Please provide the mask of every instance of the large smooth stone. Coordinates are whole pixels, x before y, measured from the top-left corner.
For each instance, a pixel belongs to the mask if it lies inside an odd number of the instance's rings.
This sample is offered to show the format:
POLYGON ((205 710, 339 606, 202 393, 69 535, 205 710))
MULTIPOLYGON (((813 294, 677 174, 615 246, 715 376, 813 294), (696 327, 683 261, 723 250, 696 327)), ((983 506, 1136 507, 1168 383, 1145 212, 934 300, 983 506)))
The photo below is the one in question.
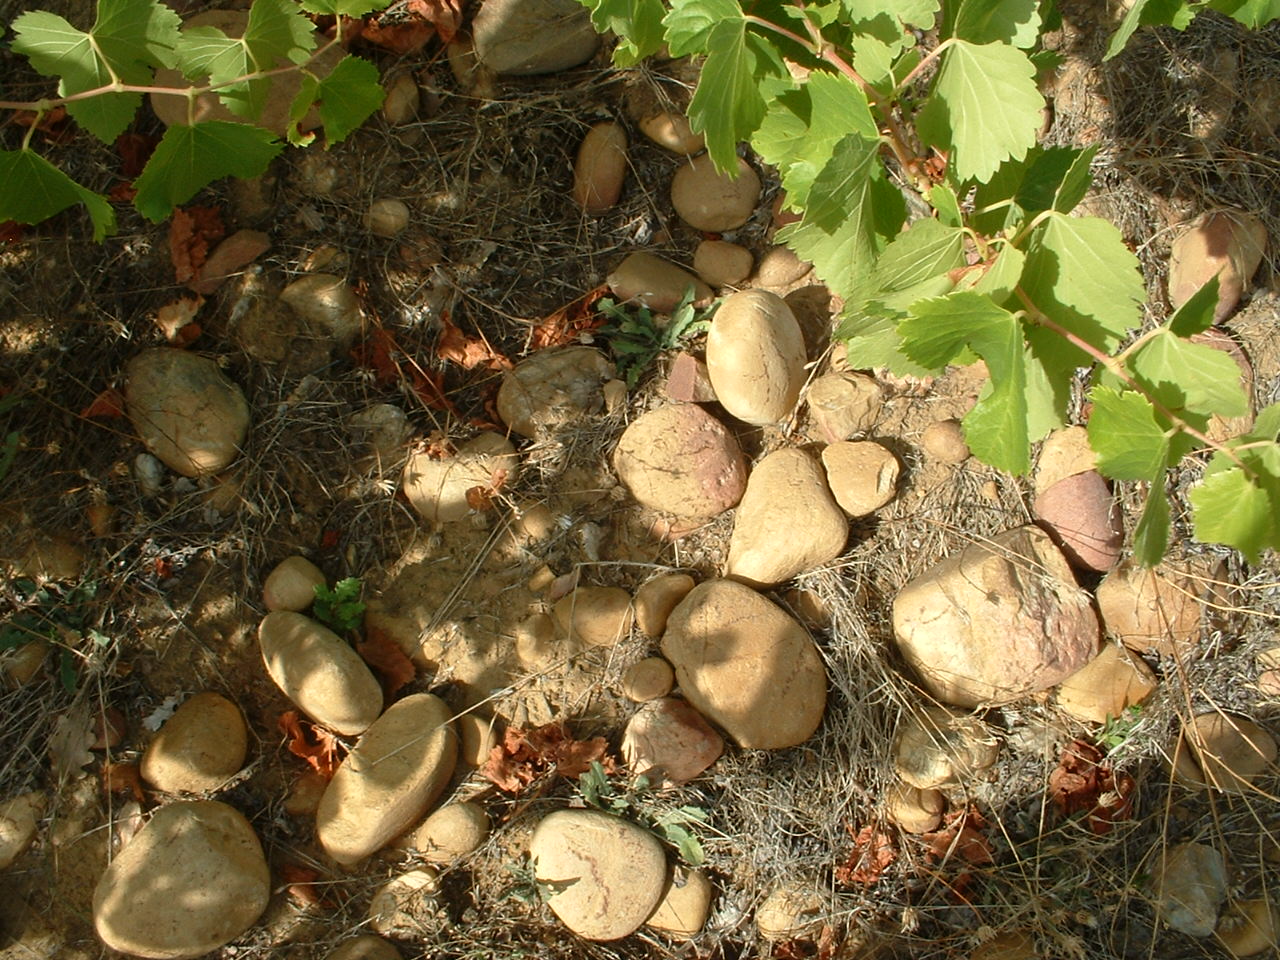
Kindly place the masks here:
POLYGON ((45 795, 37 792, 27 792, 0 803, 0 870, 7 869, 30 845, 37 833, 40 818, 46 803, 45 795))
POLYGON ((291 701, 315 720, 341 734, 354 735, 363 732, 381 714, 383 702, 381 686, 368 667, 351 646, 326 627, 296 612, 278 611, 267 614, 260 625, 258 635, 264 663, 271 678, 291 701))
POLYGON ((804 382, 806 354, 802 332, 792 310, 780 296, 765 290, 745 290, 731 295, 721 304, 709 328, 706 350, 707 369, 718 400, 730 415, 748 424, 766 425, 785 420, 794 409, 804 382))
POLYGON ((744 225, 752 215, 760 197, 761 185, 759 177, 747 162, 738 157, 736 175, 732 177, 719 173, 708 154, 703 154, 686 163, 681 163, 671 182, 671 200, 676 213, 688 224, 697 230, 716 233, 733 230, 744 225))
POLYGON ((406 464, 402 480, 402 489, 409 502, 424 519, 437 523, 453 522, 465 518, 473 511, 467 497, 468 491, 477 486, 485 489, 496 488, 515 483, 519 475, 519 458, 509 440, 498 434, 486 431, 459 447, 454 456, 446 459, 434 459, 425 451, 414 453, 406 464))
POLYGON ((254 924, 266 907, 270 893, 270 875, 259 840, 247 819, 232 807, 216 801, 176 802, 160 808, 109 865, 93 892, 93 915, 96 932, 107 946, 124 953, 151 958, 196 958, 233 940, 254 924))
POLYGON ((325 274, 309 274, 296 279, 282 290, 279 299, 308 322, 314 335, 330 342, 331 346, 341 350, 349 349, 364 329, 364 315, 359 298, 352 287, 341 277, 325 274))
POLYGON ((893 602, 894 636, 906 662, 917 672, 925 687, 940 701, 964 707, 1007 702, 1054 686, 1084 666, 1098 652, 1098 624, 1088 595, 1077 586, 1067 562, 1047 534, 1035 527, 1026 526, 1003 532, 987 542, 976 542, 943 560, 904 587, 893 602))
POLYGON ((475 50, 482 64, 498 74, 521 76, 552 73, 578 66, 592 57, 600 45, 600 37, 592 27, 588 10, 573 0, 484 0, 471 25, 475 50))
POLYGON ((1247 718, 1214 711, 1197 715, 1183 731, 1175 759, 1192 780, 1226 793, 1245 794, 1255 792, 1254 781, 1274 770, 1279 748, 1274 738, 1262 727, 1247 718))
POLYGON ((620 587, 581 586, 557 601, 553 608, 553 615, 561 636, 569 641, 595 647, 615 645, 629 636, 634 617, 630 595, 620 587))
POLYGON ((532 437, 599 411, 603 404, 601 385, 614 377, 614 366, 598 351, 589 347, 567 347, 538 351, 519 363, 505 375, 496 400, 498 413, 512 431, 523 436, 532 437))
POLYGON ((663 697, 643 704, 627 723, 621 746, 622 755, 634 774, 647 776, 651 782, 658 782, 663 785, 680 785, 693 780, 717 761, 724 751, 724 740, 688 702, 674 698, 663 697))
POLYGON ((1109 483, 1098 473, 1090 469, 1062 479, 1036 496, 1032 513, 1050 533, 1070 562, 1077 567, 1105 573, 1118 563, 1124 540, 1123 512, 1114 498, 1109 483))
POLYGON ((1198 638, 1201 628, 1201 608, 1198 598, 1199 587, 1190 578, 1167 566, 1148 569, 1129 559, 1121 563, 1105 577, 1096 590, 1097 605, 1105 630, 1137 653, 1155 652, 1165 656, 1182 655, 1198 638))
POLYGON ((660 903, 646 922, 647 926, 663 933, 672 938, 686 940, 695 937, 705 924, 709 915, 713 892, 711 881, 702 870, 681 871, 678 877, 673 870, 660 903))
POLYGON ((1129 654, 1122 646, 1106 643, 1099 655, 1074 674, 1067 678, 1058 688, 1058 705, 1065 713, 1083 722, 1104 723, 1110 718, 1120 718, 1127 708, 1143 701, 1153 692, 1158 684, 1155 674, 1145 662, 1129 654))
POLYGON ((1260 265, 1267 239, 1265 227, 1255 216, 1241 211, 1226 210, 1201 215, 1172 242, 1168 281, 1170 302, 1176 308, 1183 304, 1209 280, 1217 276, 1219 283, 1218 299, 1214 315, 1215 322, 1221 322, 1235 309, 1247 285, 1260 265))
POLYGON ((235 459, 248 431, 250 417, 248 405, 240 388, 226 378, 213 360, 174 348, 160 347, 146 350, 131 360, 126 368, 125 403, 128 416, 148 450, 177 473, 190 477, 211 475, 224 469, 235 459))
POLYGON ((795 447, 774 451, 759 462, 751 472, 735 518, 726 567, 726 575, 757 586, 774 585, 833 560, 843 551, 848 535, 848 519, 829 491, 823 470, 811 455, 795 447))
POLYGON ((168 792, 202 793, 215 790, 241 769, 247 753, 247 729, 239 707, 224 696, 210 691, 190 696, 164 724, 143 753, 141 768, 142 778, 156 788, 168 792))
POLYGON ((589 940, 615 940, 633 933, 652 913, 664 892, 667 870, 664 852, 656 837, 637 825, 602 812, 589 810, 558 810, 544 817, 533 832, 529 849, 537 880, 555 890, 545 901, 570 930, 589 940))
POLYGON ((673 404, 654 409, 638 417, 623 433, 614 452, 614 465, 620 479, 639 503, 651 509, 693 519, 709 519, 738 504, 747 485, 746 464, 738 442, 725 426, 696 404, 673 404))
POLYGON ((635 252, 627 256, 607 277, 606 282, 610 290, 620 301, 637 303, 659 314, 673 312, 692 287, 694 305, 706 305, 715 295, 707 284, 680 266, 645 252, 635 252))
POLYGON ((370 726, 338 769, 320 801, 316 816, 317 836, 326 853, 341 864, 354 864, 387 844, 421 818, 440 795, 453 771, 457 755, 457 738, 450 727, 451 709, 432 694, 414 694, 396 702, 370 726))
POLYGON ((778 607, 747 586, 728 580, 712 580, 695 587, 670 615, 661 644, 662 652, 675 669, 680 690, 699 712, 723 728, 741 747, 752 749, 781 749, 802 743, 817 729, 825 713, 826 675, 818 649, 804 628, 778 607))
POLYGON ((1156 896, 1156 909, 1161 918, 1173 929, 1191 936, 1208 937, 1216 926, 1219 911, 1227 896, 1227 879, 1225 859, 1219 851, 1205 844, 1193 843, 1180 843, 1169 848, 1158 860, 1152 881, 1156 896))

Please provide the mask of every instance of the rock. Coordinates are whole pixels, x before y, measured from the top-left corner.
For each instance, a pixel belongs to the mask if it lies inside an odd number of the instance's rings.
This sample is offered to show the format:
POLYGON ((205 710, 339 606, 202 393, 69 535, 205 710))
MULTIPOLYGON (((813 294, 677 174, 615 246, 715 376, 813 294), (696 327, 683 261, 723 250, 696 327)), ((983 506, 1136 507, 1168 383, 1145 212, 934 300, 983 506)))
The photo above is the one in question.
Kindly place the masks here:
POLYGON ((248 731, 239 707, 227 698, 212 692, 197 693, 186 700, 162 726, 144 752, 141 762, 141 775, 146 782, 160 790, 172 793, 204 793, 216 790, 241 769, 247 753, 248 731))
POLYGON ((693 264, 695 272, 706 282, 713 287, 741 284, 750 274, 753 266, 753 259, 749 250, 736 244, 721 240, 702 240, 695 250, 693 264))
POLYGON ((1169 299, 1174 308, 1180 307, 1209 280, 1218 276, 1219 292, 1213 320, 1220 322, 1232 313, 1261 262, 1267 239, 1265 228, 1258 218, 1242 211, 1223 210, 1205 214, 1195 220, 1173 241, 1169 267, 1169 299))
POLYGON ((674 608, 695 586, 695 579, 687 574, 673 572, 659 575, 647 581, 636 590, 633 604, 637 626, 644 635, 653 638, 660 637, 666 628, 667 619, 674 608))
POLYGON ((519 363, 505 375, 496 400, 498 413, 513 432, 531 438, 600 411, 602 384, 614 378, 614 367, 600 352, 592 348, 579 346, 538 351, 519 363))
POLYGON ((303 276, 289 284, 281 291, 279 299, 310 324, 314 334, 331 342, 338 351, 348 351, 364 330, 364 316, 359 299, 352 288, 341 277, 318 273, 303 276))
POLYGON ((454 770, 458 741, 449 726, 451 711, 443 701, 431 694, 413 694, 396 702, 370 726, 339 767, 322 798, 316 817, 317 839, 330 857, 344 865, 354 864, 386 845, 425 813, 440 794, 454 770))
POLYGON ((977 718, 950 709, 929 704, 902 717, 893 745, 895 770, 905 783, 924 791, 964 784, 994 765, 999 753, 999 742, 977 718))
POLYGON ((819 631, 828 629, 832 622, 832 614, 829 604, 815 591, 803 588, 791 588, 784 596, 785 603, 789 610, 803 624, 810 629, 819 631))
POLYGON ((539 670, 549 667, 559 660, 572 654, 576 649, 575 645, 567 641, 562 643, 557 634, 556 624, 552 617, 543 613, 535 613, 519 623, 515 629, 515 652, 522 665, 532 670, 539 670))
POLYGON ((575 933, 589 940, 603 941, 621 939, 634 931, 651 915, 661 899, 667 876, 665 857, 660 843, 640 826, 595 810, 558 810, 544 817, 534 830, 529 849, 537 880, 551 885, 554 892, 545 900, 555 914, 575 933))
POLYGON ((208 800, 172 803, 160 808, 106 868, 93 893, 93 919, 98 936, 111 949, 148 958, 195 958, 224 945, 245 932, 263 913, 270 895, 270 876, 260 843, 247 819, 229 805, 208 800))
POLYGON ((1210 846, 1196 843, 1181 843, 1168 848, 1158 859, 1152 882, 1156 897, 1156 910, 1162 920, 1176 931, 1197 937, 1207 937, 1213 933, 1221 906, 1227 895, 1225 861, 1222 854, 1210 846))
POLYGON ((659 904, 646 922, 647 926, 675 939, 687 940, 696 936, 702 929, 709 915, 713 891, 711 882, 702 870, 685 871, 678 869, 671 873, 659 904))
POLYGON ((942 463, 951 464, 960 464, 970 456, 970 451, 959 422, 954 420, 943 420, 932 423, 922 432, 920 443, 927 456, 942 463))
POLYGON ((26 850, 35 838, 46 800, 44 794, 37 792, 27 792, 0 803, 0 870, 7 870, 26 850))
POLYGON ((628 167, 626 132, 618 123, 602 122, 592 126, 580 146, 575 161, 572 194, 575 203, 588 215, 601 214, 617 204, 628 167))
POLYGON ((968 955, 968 960, 1040 960, 1042 955, 1037 949, 1034 937, 1027 930, 1015 929, 997 935, 981 944, 968 955))
POLYGON ((936 789, 924 789, 905 783, 897 783, 890 789, 886 802, 886 811, 889 818, 904 831, 913 834, 922 834, 937 830, 947 803, 941 792, 936 789))
MULTIPOLYGON (((291 124, 291 107, 302 86, 302 71, 291 70, 272 78, 260 117, 254 120, 232 113, 213 92, 198 94, 190 113, 186 96, 152 93, 149 97, 153 111, 166 127, 213 121, 254 124, 270 130, 282 139, 286 137, 291 124)), ((242 37, 249 20, 249 12, 241 10, 209 10, 184 19, 182 27, 184 34, 196 27, 214 27, 233 39, 242 37)), ((309 63, 308 72, 321 79, 328 75, 345 54, 340 46, 334 46, 309 63)), ((178 69, 162 68, 157 70, 152 84, 158 88, 185 88, 190 85, 178 69)), ((318 111, 313 108, 299 121, 298 128, 304 132, 316 129, 321 123, 318 111)), ((266 66, 285 67, 291 65, 283 57, 266 66)), ((318 47, 324 46, 322 38, 318 38, 318 47)))
POLYGON ((823 897, 814 885, 801 880, 789 880, 776 885, 756 910, 756 922, 759 933, 764 939, 772 941, 812 938, 820 932, 826 912, 823 897))
POLYGON ((1059 481, 1036 497, 1033 507, 1033 515, 1048 531, 1069 561, 1078 568, 1100 572, 1109 571, 1119 560, 1124 540, 1123 513, 1106 480, 1097 472, 1091 470, 1074 474, 1059 481))
POLYGON ((837 443, 868 432, 875 426, 883 405, 882 392, 878 383, 869 376, 853 373, 831 373, 818 378, 810 384, 806 398, 818 439, 828 443, 837 443))
POLYGON ((385 84, 386 93, 381 110, 384 119, 390 126, 402 126, 412 122, 416 117, 421 100, 421 94, 417 83, 412 74, 404 71, 385 84))
POLYGON ((294 782, 283 804, 285 811, 292 816, 314 818, 320 800, 328 784, 328 780, 314 770, 308 770, 300 775, 294 782))
POLYGON ((363 732, 381 714, 383 703, 381 686, 354 649, 326 627, 296 612, 278 611, 267 615, 260 624, 258 635, 264 663, 272 679, 291 701, 315 720, 341 734, 354 735, 363 732))
POLYGON ((692 156, 705 148, 705 139, 702 133, 693 133, 686 115, 675 111, 664 111, 639 120, 637 124, 643 134, 655 143, 674 153, 683 156, 692 156))
POLYGON ((485 0, 476 14, 472 26, 472 37, 476 53, 484 66, 501 75, 525 76, 554 73, 580 65, 590 59, 599 48, 600 38, 591 25, 589 12, 573 0, 485 0))
POLYGON ((410 209, 403 201, 393 198, 380 198, 372 201, 364 216, 363 221, 366 229, 375 236, 387 239, 393 238, 404 232, 409 225, 411 217, 410 209))
POLYGON ((744 225, 752 215, 760 196, 761 184, 758 176, 747 162, 738 157, 736 175, 732 177, 718 173, 708 153, 680 165, 671 183, 671 200, 677 214, 690 226, 697 230, 716 233, 733 230, 744 225))
POLYGON ((1088 443, 1087 429, 1082 426, 1072 426, 1053 431, 1043 442, 1035 468, 1034 485, 1036 494, 1040 495, 1061 481, 1078 474, 1096 470, 1096 456, 1088 443))
POLYGON ((458 761, 470 767, 479 767, 488 759, 491 751, 498 743, 499 735, 496 723, 494 719, 472 711, 460 716, 454 721, 459 740, 459 750, 458 761))
POLYGON ((1058 706, 1070 716, 1083 722, 1104 723, 1109 719, 1122 717, 1126 709, 1145 700, 1158 687, 1158 681, 1153 671, 1141 660, 1128 653, 1123 647, 1108 643, 1103 645, 1101 653, 1077 672, 1062 682, 1058 689, 1058 706))
POLYGON ((682 785, 696 778, 718 760, 724 749, 724 741, 695 709, 683 700, 663 697, 644 703, 626 724, 621 745, 622 755, 634 775, 646 775, 650 781, 664 787, 682 785))
POLYGON ((1189 727, 1184 728, 1175 756, 1175 765, 1179 766, 1191 785, 1208 785, 1224 793, 1241 794, 1254 792, 1253 782, 1263 774, 1273 771, 1277 756, 1277 742, 1267 731, 1251 720, 1230 714, 1212 712, 1196 715, 1189 727))
POLYGON ((17 689, 30 683, 40 675, 50 649, 50 644, 42 640, 29 641, 0 654, 0 673, 7 681, 6 686, 17 689))
POLYGON ((780 297, 767 291, 747 290, 733 294, 724 300, 711 323, 707 338, 706 361, 709 375, 719 401, 732 416, 752 425, 766 425, 779 422, 790 416, 797 402, 803 382, 806 353, 803 335, 792 311, 780 297))
POLYGON ((613 464, 619 478, 639 503, 651 509, 692 519, 709 519, 738 504, 747 485, 746 464, 736 439, 721 423, 700 407, 692 404, 673 404, 654 409, 638 417, 623 433, 613 454, 613 464))
POLYGON ((831 495, 820 467, 809 454, 797 448, 784 448, 767 455, 753 468, 735 518, 725 570, 727 576, 758 586, 778 584, 801 573, 818 568, 841 555, 848 537, 848 521, 831 495))
POLYGON ((622 679, 622 694, 633 702, 642 703, 666 696, 674 686, 674 672, 670 664, 658 657, 647 657, 633 664, 625 670, 622 679))
POLYGON ((448 863, 466 856, 479 848, 489 835, 489 819, 483 808, 474 803, 460 802, 445 805, 433 812, 417 830, 414 840, 414 846, 429 862, 448 863))
POLYGON ((484 432, 460 446, 454 456, 446 459, 434 459, 428 451, 420 451, 411 455, 405 466, 402 478, 402 491, 420 516, 432 523, 449 523, 464 519, 473 512, 467 493, 476 487, 488 490, 514 484, 519 477, 520 461, 512 443, 498 433, 484 432))
POLYGON ((39 583, 52 582, 77 582, 83 573, 86 556, 84 547, 75 539, 70 536, 55 532, 37 531, 31 537, 11 567, 11 576, 16 579, 29 579, 39 583))
POLYGON ((1198 638, 1200 631, 1200 607, 1195 584, 1187 577, 1166 566, 1148 569, 1129 559, 1120 564, 1102 580, 1095 593, 1104 629, 1137 653, 1154 652, 1164 656, 1186 653, 1186 648, 1198 638))
POLYGON ((198 276, 187 283, 188 288, 199 294, 206 296, 211 295, 227 279, 237 274, 245 267, 270 249, 271 243, 269 236, 261 231, 242 229, 225 238, 214 248, 198 271, 198 276))
POLYGON ((845 441, 828 445, 821 453, 827 482, 836 501, 846 513, 855 518, 867 516, 886 504, 894 497, 900 468, 897 458, 886 448, 872 441, 854 442, 845 441))
POLYGON ((601 393, 604 403, 606 413, 610 416, 620 416, 626 412, 628 389, 626 381, 615 379, 602 384, 601 393))
POLYGON ((905 660, 918 673, 926 688, 942 702, 964 707, 1007 702, 1046 689, 1071 676, 1098 653, 1098 624, 1087 594, 1076 586, 1071 569, 1045 532, 1026 525, 1000 534, 988 542, 975 542, 938 563, 904 587, 893 602, 894 636, 905 660))
POLYGON ((660 648, 675 669, 678 683, 687 700, 702 714, 717 724, 746 749, 780 749, 800 744, 815 731, 823 718, 826 701, 826 674, 816 646, 803 627, 767 599, 742 584, 727 580, 712 580, 695 587, 672 612, 660 648))
POLYGON ((583 586, 576 589, 555 603, 553 612, 559 631, 571 641, 576 641, 588 646, 611 646, 628 637, 633 621, 631 598, 625 590, 617 587, 583 586))
POLYGON ((637 303, 657 313, 670 314, 693 287, 693 304, 704 307, 713 299, 714 293, 707 284, 679 266, 645 252, 636 252, 628 255, 608 276, 606 282, 610 290, 619 301, 637 303))
POLYGON ((275 566, 264 581, 263 590, 263 601, 268 611, 282 610, 300 612, 310 607, 315 599, 315 588, 327 586, 327 580, 323 572, 306 558, 296 555, 288 557, 275 566))
POLYGON ((207 476, 221 471, 235 459, 249 428, 249 408, 241 390, 224 376, 214 361, 176 348, 161 347, 144 350, 126 366, 125 404, 128 416, 148 450, 174 471, 188 477, 207 476))
POLYGON ((378 936, 365 934, 346 940, 326 956, 325 960, 401 960, 401 954, 390 942, 378 936))
POLYGON ((1238 958, 1254 956, 1269 949, 1274 952, 1280 940, 1280 909, 1267 898, 1233 903, 1220 919, 1215 930, 1215 937, 1232 956, 1238 958))
POLYGON ((701 403, 714 402, 716 397, 704 362, 688 353, 681 352, 673 359, 666 381, 665 392, 668 399, 682 403, 690 402, 701 403))
POLYGON ((435 868, 428 866, 408 871, 394 877, 377 889, 371 901, 368 912, 369 926, 384 936, 406 939, 421 938, 435 927, 440 908, 436 896, 440 891, 438 874, 435 868))
POLYGON ((812 268, 812 263, 802 260, 786 245, 775 245, 767 250, 758 264, 754 281, 755 285, 775 290, 784 289, 803 278, 812 268))

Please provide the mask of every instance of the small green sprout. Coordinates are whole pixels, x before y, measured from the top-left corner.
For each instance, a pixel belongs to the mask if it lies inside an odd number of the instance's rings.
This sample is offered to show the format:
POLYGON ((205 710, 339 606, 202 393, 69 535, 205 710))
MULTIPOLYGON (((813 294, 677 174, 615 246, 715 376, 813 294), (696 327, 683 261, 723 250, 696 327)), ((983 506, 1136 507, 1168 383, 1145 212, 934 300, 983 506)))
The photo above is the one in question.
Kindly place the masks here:
POLYGON ((362 588, 362 581, 358 578, 347 578, 337 582, 332 590, 323 584, 315 587, 315 599, 313 610, 316 619, 329 626, 341 635, 355 630, 360 626, 366 606, 360 599, 362 588))

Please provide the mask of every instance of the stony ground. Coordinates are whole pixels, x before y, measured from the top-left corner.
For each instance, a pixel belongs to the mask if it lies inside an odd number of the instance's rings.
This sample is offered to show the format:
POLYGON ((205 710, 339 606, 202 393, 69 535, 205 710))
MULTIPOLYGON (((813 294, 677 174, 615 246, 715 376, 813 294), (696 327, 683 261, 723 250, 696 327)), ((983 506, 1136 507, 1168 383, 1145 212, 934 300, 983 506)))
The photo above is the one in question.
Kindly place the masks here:
MULTIPOLYGON (((323 958, 358 934, 385 934, 398 957, 916 956, 1190 957, 1227 955, 1212 930, 1251 932, 1277 896, 1275 567, 1179 540, 1150 631, 1120 624, 1134 581, 1101 572, 1124 554, 1117 542, 1073 573, 1040 535, 1004 533, 1032 522, 1052 484, 1083 476, 1067 434, 1031 479, 1007 478, 964 456, 945 426, 974 403, 983 373, 968 367, 926 384, 850 372, 829 343, 831 297, 769 245, 776 178, 747 157, 762 186, 735 227, 691 227, 668 193, 687 160, 646 136, 643 121, 686 101, 696 68, 676 61, 612 72, 604 52, 544 76, 495 75, 434 41, 414 55, 366 50, 417 108, 373 120, 341 147, 290 152, 261 180, 202 193, 186 226, 149 226, 118 204, 122 233, 96 248, 74 214, 30 230, 0 250, 2 435, 16 437, 4 487, 0 838, 6 846, 0 957, 110 957, 93 923, 119 946, 173 925, 189 956, 323 958), (942 712, 935 658, 894 641, 895 598, 994 546, 1048 571, 1074 617, 1102 615, 1113 642, 1092 675, 1057 685, 1095 652, 1066 644, 1070 671, 1003 707, 942 712), (623 258, 640 250, 689 267, 709 233, 751 252, 751 278, 726 286, 772 291, 797 319, 789 339, 748 309, 738 338, 779 356, 779 378, 701 393, 724 350, 699 332, 629 373, 596 301, 607 278, 617 298, 655 282, 623 258), (574 154, 591 126, 608 120, 626 131, 625 176, 619 203, 588 217, 574 201, 574 154), (251 254, 201 300, 174 273, 235 232, 251 254), (359 577, 366 612, 296 614, 296 591, 359 577), (208 926, 174 903, 195 888, 215 897, 208 926), (657 757, 670 783, 637 788, 632 774, 657 757), (586 861, 606 908, 583 885, 555 886, 586 861), (693 901, 650 914, 664 887, 693 901), (454 738, 422 734, 451 717, 454 738), (1140 710, 1100 723, 1146 692, 1140 710), (588 800, 623 814, 603 823, 588 800), (421 827, 426 805, 450 812, 421 827)), ((1150 34, 1104 70, 1093 4, 1067 4, 1050 141, 1100 144, 1091 209, 1118 222, 1145 266, 1155 319, 1165 315, 1169 248, 1187 220, 1224 206, 1250 212, 1277 236, 1279 36, 1243 33, 1205 16, 1188 35, 1150 34)), ((1272 265, 1265 261, 1224 326, 1249 356, 1258 407, 1280 394, 1272 265)), ((103 192, 127 179, 128 157, 53 128, 46 149, 103 192)), ((950 704, 986 703, 1044 667, 1020 647, 993 690, 945 690, 950 704)), ((975 561, 949 575, 981 586, 976 605, 1018 587, 975 561)), ((1123 527, 1133 529, 1137 494, 1119 490, 1123 527)), ((987 634, 1014 637, 1027 624, 996 620, 987 634)), ((148 112, 136 133, 160 131, 148 112)))

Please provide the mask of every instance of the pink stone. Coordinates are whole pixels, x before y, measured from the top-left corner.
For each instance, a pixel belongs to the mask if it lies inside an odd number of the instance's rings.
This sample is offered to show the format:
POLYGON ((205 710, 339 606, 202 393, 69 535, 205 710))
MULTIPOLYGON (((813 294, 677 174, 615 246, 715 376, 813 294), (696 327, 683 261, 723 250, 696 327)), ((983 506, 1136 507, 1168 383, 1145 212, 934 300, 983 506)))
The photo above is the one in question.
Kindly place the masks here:
POLYGON ((623 736, 622 755, 635 774, 643 774, 665 785, 679 785, 689 782, 711 766, 723 753, 724 741, 696 709, 684 700, 667 697, 645 703, 629 721, 623 736))

